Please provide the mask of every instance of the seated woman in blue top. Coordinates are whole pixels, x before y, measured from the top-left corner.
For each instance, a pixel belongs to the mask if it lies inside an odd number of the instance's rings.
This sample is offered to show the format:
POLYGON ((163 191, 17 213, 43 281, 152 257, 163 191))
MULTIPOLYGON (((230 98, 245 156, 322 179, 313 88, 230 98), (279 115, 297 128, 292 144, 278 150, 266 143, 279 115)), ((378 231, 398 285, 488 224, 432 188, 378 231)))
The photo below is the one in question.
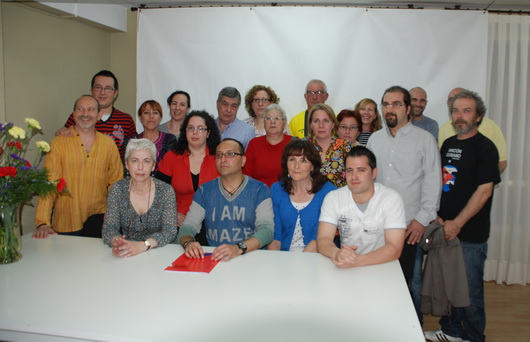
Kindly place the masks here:
POLYGON ((156 146, 147 139, 130 139, 125 152, 125 164, 130 176, 115 183, 110 187, 102 234, 104 243, 112 247, 112 253, 119 257, 130 257, 146 251, 152 248, 161 247, 173 241, 177 234, 177 215, 175 195, 173 188, 164 182, 153 178, 151 174, 155 167, 156 159, 156 146))
POLYGON ((312 143, 306 140, 294 140, 285 146, 282 156, 282 169, 281 180, 273 184, 271 188, 271 195, 273 204, 275 229, 274 230, 274 239, 268 246, 268 250, 276 250, 306 252, 317 252, 316 241, 321 206, 326 194, 337 188, 326 180, 328 179, 320 173, 321 161, 320 155, 312 143))

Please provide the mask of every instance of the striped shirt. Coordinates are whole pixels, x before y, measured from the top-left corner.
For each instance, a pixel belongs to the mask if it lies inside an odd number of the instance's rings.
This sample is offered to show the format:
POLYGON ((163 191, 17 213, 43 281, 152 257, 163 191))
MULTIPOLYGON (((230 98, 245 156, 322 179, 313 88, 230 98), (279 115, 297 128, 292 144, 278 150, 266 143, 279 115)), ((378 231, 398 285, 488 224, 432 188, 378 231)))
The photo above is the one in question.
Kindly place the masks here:
MULTIPOLYGON (((113 107, 113 110, 110 116, 106 121, 100 120, 96 124, 96 130, 101 133, 110 137, 114 140, 119 150, 121 159, 123 160, 125 151, 124 142, 137 134, 135 123, 131 116, 113 107)), ((72 112, 64 126, 68 128, 75 125, 75 123, 72 112)))
POLYGON ((43 198, 39 198, 36 210, 35 220, 36 226, 43 224, 51 225, 56 232, 74 232, 82 229, 85 222, 90 215, 105 213, 109 186, 123 177, 123 169, 116 146, 111 139, 100 133, 96 133, 96 138, 89 154, 85 151, 80 138, 76 131, 71 127, 72 136, 56 136, 51 143, 51 149, 46 157, 45 166, 49 173, 49 181, 55 181, 61 177, 66 180, 69 193, 58 196, 53 194, 43 198), (50 220, 54 209, 53 222, 50 220))

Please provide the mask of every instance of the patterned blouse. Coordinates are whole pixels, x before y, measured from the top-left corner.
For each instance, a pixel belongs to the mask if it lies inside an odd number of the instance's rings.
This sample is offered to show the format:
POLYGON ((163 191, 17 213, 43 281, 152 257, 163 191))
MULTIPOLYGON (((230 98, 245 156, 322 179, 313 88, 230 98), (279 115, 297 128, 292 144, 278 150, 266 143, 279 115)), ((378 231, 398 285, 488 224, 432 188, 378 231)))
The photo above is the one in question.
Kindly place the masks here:
MULTIPOLYGON (((332 140, 328 149, 325 153, 325 162, 323 162, 320 172, 334 185, 339 188, 346 185, 345 174, 345 162, 347 154, 351 148, 350 141, 332 136, 332 140)), ((315 137, 307 137, 308 141, 312 142, 320 153, 322 153, 322 148, 318 144, 315 137)))
POLYGON ((171 242, 176 238, 177 232, 177 216, 175 194, 172 186, 157 179, 153 179, 155 186, 154 200, 146 213, 139 215, 133 207, 130 198, 130 177, 116 182, 111 186, 108 198, 102 233, 104 244, 110 244, 111 237, 125 235, 127 240, 138 241, 143 241, 148 238, 152 238, 157 241, 159 248, 171 242))

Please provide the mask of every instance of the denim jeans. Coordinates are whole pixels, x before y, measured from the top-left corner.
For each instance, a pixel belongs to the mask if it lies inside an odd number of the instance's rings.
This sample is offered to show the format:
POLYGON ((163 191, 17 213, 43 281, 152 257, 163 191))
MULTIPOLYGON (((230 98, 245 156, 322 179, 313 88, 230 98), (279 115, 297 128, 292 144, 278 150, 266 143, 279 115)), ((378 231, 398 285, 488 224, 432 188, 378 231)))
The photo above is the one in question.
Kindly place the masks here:
POLYGON ((414 306, 421 326, 423 326, 423 315, 421 311, 421 291, 423 276, 423 258, 425 253, 418 242, 416 245, 416 249, 414 265, 413 275, 409 286, 414 306))
POLYGON ((451 308, 451 316, 445 316, 440 319, 440 324, 443 332, 448 335, 455 337, 459 337, 474 342, 485 342, 485 334, 484 336, 486 322, 484 302, 483 276, 484 272, 484 266, 487 254, 487 242, 483 243, 470 243, 461 241, 468 283, 468 288, 470 300, 470 306, 463 308, 451 308))

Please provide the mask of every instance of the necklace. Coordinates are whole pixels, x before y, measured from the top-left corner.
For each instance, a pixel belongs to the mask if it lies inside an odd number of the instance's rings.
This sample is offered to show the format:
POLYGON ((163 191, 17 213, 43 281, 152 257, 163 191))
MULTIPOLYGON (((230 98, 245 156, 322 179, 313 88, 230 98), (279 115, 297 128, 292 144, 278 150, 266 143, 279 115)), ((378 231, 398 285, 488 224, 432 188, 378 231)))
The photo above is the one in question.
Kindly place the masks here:
POLYGON ((241 186, 245 180, 245 177, 243 177, 243 179, 239 185, 235 188, 230 191, 224 187, 222 180, 221 181, 222 188, 227 192, 230 197, 232 197, 238 190, 241 186))
MULTIPOLYGON (((147 206, 146 211, 144 214, 147 213, 149 209, 150 199, 151 188, 152 186, 151 181, 150 179, 149 186, 147 201, 147 206)), ((131 178, 130 185, 130 196, 133 191, 133 183, 131 178)), ((143 214, 141 214, 140 216, 139 214, 139 219, 142 224, 142 216, 143 214)), ((141 194, 136 191, 134 191, 138 194, 141 194)), ((143 195, 142 193, 141 195, 143 195)))

